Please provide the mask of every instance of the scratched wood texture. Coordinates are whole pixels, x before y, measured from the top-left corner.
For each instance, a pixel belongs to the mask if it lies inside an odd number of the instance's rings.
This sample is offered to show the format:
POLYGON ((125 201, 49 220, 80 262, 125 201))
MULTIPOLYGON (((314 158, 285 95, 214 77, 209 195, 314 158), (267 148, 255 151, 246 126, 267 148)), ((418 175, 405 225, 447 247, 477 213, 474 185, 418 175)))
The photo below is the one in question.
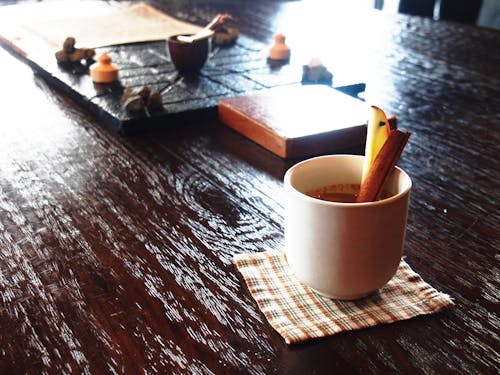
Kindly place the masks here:
POLYGON ((329 8, 322 2, 215 2, 211 5, 176 2, 152 4, 201 24, 223 9, 238 17, 242 32, 266 42, 279 27, 293 37, 295 56, 308 48, 298 37, 328 29, 326 48, 336 73, 351 65, 367 82, 366 100, 398 115, 399 127, 413 132, 400 164, 414 180, 405 252, 407 261, 428 283, 453 297, 457 306, 444 312, 288 347, 265 321, 232 264, 232 254, 281 248, 283 241, 282 173, 291 165, 216 122, 188 122, 155 133, 126 137, 109 132, 79 106, 52 88, 4 50, 0 50, 1 113, 0 122, 0 374, 140 373, 205 374, 442 373, 496 374, 500 371, 498 347, 499 257, 500 242, 499 215, 500 32, 420 18, 373 13, 362 21, 329 8))

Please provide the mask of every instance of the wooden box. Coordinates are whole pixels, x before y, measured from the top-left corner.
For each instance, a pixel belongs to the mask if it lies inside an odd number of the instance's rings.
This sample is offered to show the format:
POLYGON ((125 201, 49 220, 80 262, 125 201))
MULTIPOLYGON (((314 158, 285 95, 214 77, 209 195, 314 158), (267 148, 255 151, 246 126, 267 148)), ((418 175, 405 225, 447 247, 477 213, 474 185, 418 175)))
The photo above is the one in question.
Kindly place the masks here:
POLYGON ((224 98, 219 101, 218 112, 220 120, 225 124, 282 158, 295 158, 332 152, 363 144, 366 137, 366 125, 369 114, 369 106, 364 102, 325 85, 302 85, 298 84, 269 89, 252 94, 236 97, 224 98))

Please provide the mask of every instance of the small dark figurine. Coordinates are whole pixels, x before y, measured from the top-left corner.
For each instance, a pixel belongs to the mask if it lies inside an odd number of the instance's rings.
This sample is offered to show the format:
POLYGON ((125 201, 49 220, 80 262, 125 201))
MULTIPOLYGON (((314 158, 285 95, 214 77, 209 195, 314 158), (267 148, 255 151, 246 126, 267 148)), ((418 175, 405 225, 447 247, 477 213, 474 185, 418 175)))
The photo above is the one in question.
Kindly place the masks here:
POLYGON ((318 58, 313 58, 308 65, 304 65, 303 67, 302 84, 323 84, 330 85, 332 84, 333 76, 321 62, 318 58))
POLYGON ((235 43, 235 42, 239 35, 239 31, 237 28, 233 27, 222 27, 218 29, 214 32, 213 39, 213 43, 218 46, 227 46, 232 44, 235 43))
POLYGON ((58 62, 73 62, 71 63, 80 62, 81 60, 85 60, 89 61, 92 60, 95 55, 95 50, 91 48, 75 48, 76 40, 72 37, 67 37, 63 44, 63 48, 55 53, 55 56, 58 62))
POLYGON ((122 97, 122 102, 124 107, 127 111, 134 112, 138 112, 143 110, 147 108, 148 110, 160 109, 162 106, 162 101, 161 94, 158 92, 151 93, 151 90, 146 86, 136 88, 126 87, 122 97))
POLYGON ((212 39, 213 44, 220 46, 227 46, 233 44, 239 36, 239 31, 237 27, 231 26, 228 24, 233 23, 233 18, 228 14, 222 14, 224 15, 219 15, 217 21, 212 21, 212 26, 211 28, 214 32, 212 39))

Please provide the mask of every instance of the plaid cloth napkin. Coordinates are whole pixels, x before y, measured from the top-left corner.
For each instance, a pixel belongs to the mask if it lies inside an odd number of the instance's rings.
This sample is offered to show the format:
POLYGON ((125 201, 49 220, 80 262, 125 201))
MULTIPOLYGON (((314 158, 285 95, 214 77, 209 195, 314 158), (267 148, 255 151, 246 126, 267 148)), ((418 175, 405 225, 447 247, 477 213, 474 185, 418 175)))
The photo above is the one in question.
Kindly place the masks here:
POLYGON ((340 332, 359 329, 383 323, 389 323, 439 311, 455 305, 449 296, 436 290, 420 278, 403 259, 395 276, 383 288, 369 296, 355 301, 342 301, 326 298, 314 292, 302 282, 298 280, 288 266, 284 252, 278 251, 266 251, 256 253, 235 255, 233 260, 237 268, 242 275, 252 296, 270 324, 284 339, 287 344, 297 343, 316 338, 332 335, 340 332))

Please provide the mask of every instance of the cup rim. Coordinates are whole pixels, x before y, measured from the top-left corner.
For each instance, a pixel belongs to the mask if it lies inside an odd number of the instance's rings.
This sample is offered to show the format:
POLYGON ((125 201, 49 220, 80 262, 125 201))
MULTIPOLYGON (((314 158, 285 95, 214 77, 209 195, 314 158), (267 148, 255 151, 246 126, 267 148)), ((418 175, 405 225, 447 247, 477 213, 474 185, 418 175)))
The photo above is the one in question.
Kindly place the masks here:
POLYGON ((285 188, 301 199, 325 206, 358 208, 370 206, 371 207, 390 204, 403 198, 410 193, 412 186, 412 181, 409 175, 404 170, 397 166, 395 167, 398 171, 408 182, 404 188, 396 194, 384 199, 370 202, 356 202, 352 203, 328 201, 312 197, 300 191, 294 187, 291 181, 293 172, 303 165, 319 159, 342 158, 364 158, 364 155, 344 154, 334 154, 332 155, 324 155, 311 158, 302 161, 292 166, 285 172, 284 179, 284 184, 285 188))
POLYGON ((198 39, 190 43, 176 39, 180 36, 185 36, 187 37, 195 35, 195 33, 179 33, 177 34, 169 35, 166 39, 168 43, 172 43, 184 45, 193 45, 198 44, 201 42, 205 42, 203 41, 208 40, 208 38, 198 39))

